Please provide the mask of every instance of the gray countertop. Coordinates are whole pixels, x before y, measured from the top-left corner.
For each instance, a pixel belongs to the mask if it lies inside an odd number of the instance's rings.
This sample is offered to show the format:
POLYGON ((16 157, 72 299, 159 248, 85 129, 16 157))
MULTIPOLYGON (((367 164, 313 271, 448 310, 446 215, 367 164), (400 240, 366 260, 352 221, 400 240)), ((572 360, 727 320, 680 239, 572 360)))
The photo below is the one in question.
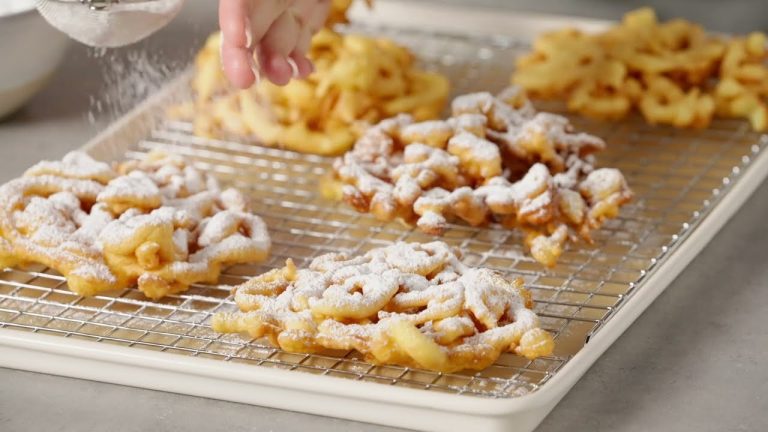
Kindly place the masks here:
MULTIPOLYGON (((768 266, 763 265, 768 257, 768 184, 763 184, 745 205, 679 277, 593 366, 541 425, 538 431, 758 431, 768 430, 768 266)), ((5 369, 0 370, 0 431, 193 431, 200 430, 299 431, 383 431, 389 428, 245 405, 5 369)), ((136 49, 126 49, 99 58, 80 46, 74 47, 53 83, 20 112, 0 124, 0 182, 10 179, 41 158, 55 158, 81 145, 109 122, 109 115, 100 114, 93 123, 86 114, 96 108, 94 100, 105 100, 108 94, 102 70, 107 69, 110 83, 124 76, 113 64, 136 49)), ((214 2, 192 1, 177 21, 143 44, 157 52, 171 53, 175 64, 186 61, 203 36, 215 26, 214 2)), ((727 31, 735 23, 764 27, 768 14, 719 15, 711 13, 717 4, 759 9, 761 1, 713 2, 710 12, 694 11, 695 17, 727 31)), ((586 0, 590 16, 613 17, 636 2, 617 6, 615 2, 586 0)), ((485 0, 481 2, 548 12, 556 9, 562 2, 485 0)), ((577 12, 571 1, 563 12, 577 12)), ((124 84, 134 82, 126 78, 118 80, 124 84)))

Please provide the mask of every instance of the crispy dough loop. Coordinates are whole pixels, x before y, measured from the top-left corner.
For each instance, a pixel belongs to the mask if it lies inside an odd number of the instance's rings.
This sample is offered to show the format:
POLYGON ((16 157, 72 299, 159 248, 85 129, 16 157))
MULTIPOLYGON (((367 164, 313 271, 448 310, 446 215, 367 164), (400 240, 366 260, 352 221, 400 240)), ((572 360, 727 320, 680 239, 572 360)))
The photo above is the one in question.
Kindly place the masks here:
MULTIPOLYGON (((416 63, 415 58, 407 48, 387 39, 354 34, 339 34, 329 25, 319 30, 313 38, 307 56, 314 63, 315 71, 305 79, 292 81, 283 87, 264 80, 248 90, 238 90, 230 87, 220 67, 220 33, 212 34, 195 59, 195 74, 192 80, 195 100, 173 107, 169 113, 172 117, 187 119, 193 122, 195 134, 206 137, 236 136, 240 138, 251 138, 262 144, 300 152, 327 155, 338 155, 349 149, 359 135, 361 125, 375 123, 387 117, 407 113, 419 120, 436 118, 444 107, 450 88, 447 78, 438 73, 421 70, 416 63)), ((328 23, 341 20, 349 2, 334 7, 328 23)))
POLYGON ((0 197, 4 203, 0 208, 0 262, 7 266, 37 261, 57 270, 65 276, 71 290, 82 295, 93 295, 104 291, 137 285, 147 297, 154 299, 185 290, 194 282, 215 282, 224 265, 261 261, 268 253, 271 242, 263 220, 248 211, 246 199, 236 189, 221 190, 215 179, 198 171, 181 158, 160 153, 151 153, 141 160, 128 161, 114 166, 94 160, 84 153, 74 151, 60 161, 42 162, 29 169, 23 177, 11 181, 0 187, 0 197))
POLYGON ((220 332, 247 333, 253 337, 265 337, 274 344, 290 352, 316 352, 326 349, 357 350, 369 361, 379 364, 395 364, 445 372, 488 367, 504 352, 514 352, 532 359, 551 353, 553 346, 552 336, 541 329, 527 292, 519 279, 509 280, 490 270, 469 268, 461 263, 459 253, 440 241, 425 244, 399 243, 371 250, 352 259, 340 254, 328 254, 316 258, 307 269, 296 270, 289 261, 286 267, 269 272, 235 288, 235 300, 241 311, 215 314, 212 321, 213 329, 220 332))
POLYGON ((568 240, 579 238, 589 241, 591 231, 599 228, 606 219, 616 217, 620 207, 631 199, 631 193, 619 170, 594 169, 594 154, 605 148, 605 143, 597 137, 574 130, 567 118, 552 113, 536 112, 520 88, 510 87, 496 96, 483 92, 458 96, 450 105, 454 116, 446 120, 418 122, 406 115, 385 120, 367 130, 351 151, 334 162, 335 189, 342 199, 360 212, 369 212, 382 221, 400 220, 433 235, 442 235, 454 220, 460 220, 476 227, 495 222, 543 235, 548 239, 527 241, 535 259, 548 266, 554 266, 568 240), (610 189, 612 193, 593 198, 591 190, 600 187, 610 189), (561 225, 566 232, 552 236, 561 225))
POLYGON ((567 101, 569 110, 591 117, 607 120, 619 120, 636 108, 650 124, 666 124, 681 128, 707 128, 715 115, 748 119, 755 131, 768 131, 768 72, 765 33, 755 32, 742 36, 725 38, 708 34, 698 24, 678 19, 659 23, 653 9, 642 8, 626 14, 621 23, 600 33, 590 34, 574 29, 565 29, 540 35, 533 44, 533 51, 518 58, 512 81, 538 97, 564 97, 567 101))

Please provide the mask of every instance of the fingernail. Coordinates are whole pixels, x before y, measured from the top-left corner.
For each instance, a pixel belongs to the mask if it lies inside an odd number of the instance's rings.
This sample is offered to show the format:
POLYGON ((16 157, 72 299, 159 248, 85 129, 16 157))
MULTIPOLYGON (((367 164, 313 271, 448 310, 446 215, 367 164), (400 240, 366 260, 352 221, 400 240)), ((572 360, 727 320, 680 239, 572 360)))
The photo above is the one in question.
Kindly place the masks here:
POLYGON ((291 68, 292 72, 292 77, 295 78, 299 78, 300 74, 299 69, 294 59, 289 57, 288 56, 287 61, 288 63, 291 68))
POLYGON ((246 16, 245 23, 246 48, 249 49, 249 50, 253 48, 252 43, 253 45, 253 36, 250 23, 250 19, 246 16))
POLYGON ((254 85, 258 85, 259 84, 261 79, 260 68, 255 59, 252 56, 250 64, 251 69, 254 74, 255 78, 254 85))

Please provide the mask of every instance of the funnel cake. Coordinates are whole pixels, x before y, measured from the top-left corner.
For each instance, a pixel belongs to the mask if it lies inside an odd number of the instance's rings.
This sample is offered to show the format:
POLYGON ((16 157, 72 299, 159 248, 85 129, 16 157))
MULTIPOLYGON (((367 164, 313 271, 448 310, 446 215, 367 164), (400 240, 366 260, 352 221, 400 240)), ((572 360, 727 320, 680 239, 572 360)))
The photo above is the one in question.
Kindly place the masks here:
POLYGON ((94 295, 100 292, 138 284, 138 288, 149 298, 158 299, 166 295, 186 290, 191 283, 216 281, 224 265, 255 262, 265 259, 270 247, 270 239, 264 221, 249 212, 245 197, 233 189, 221 190, 215 179, 195 169, 180 158, 159 153, 150 153, 145 160, 125 162, 114 166, 94 160, 85 153, 74 152, 55 162, 41 162, 28 170, 23 176, 0 186, 0 266, 8 267, 26 263, 41 263, 58 271, 66 277, 70 290, 82 295, 94 295))
POLYGON ((554 97, 565 99, 569 110, 598 119, 615 120, 624 118, 635 108, 651 124, 667 124, 679 128, 706 128, 716 116, 748 119, 754 131, 768 131, 768 47, 766 34, 761 32, 724 36, 708 32, 696 23, 680 19, 660 22, 653 9, 645 7, 626 13, 621 22, 601 32, 590 34, 574 28, 565 28, 539 35, 533 43, 532 51, 517 58, 515 71, 512 80, 535 96, 547 98, 554 97))
POLYGON ((452 117, 446 120, 415 122, 409 115, 401 115, 381 122, 367 131, 347 154, 335 161, 334 174, 342 199, 361 212, 369 212, 382 221, 400 220, 433 235, 443 234, 450 220, 459 219, 477 227, 496 221, 508 227, 519 227, 528 233, 526 241, 534 258, 547 266, 554 265, 567 239, 580 237, 590 241, 590 231, 599 227, 606 218, 616 217, 620 207, 632 197, 621 171, 609 168, 594 169, 594 153, 604 148, 604 142, 595 136, 574 132, 567 118, 554 114, 535 111, 523 93, 512 86, 495 97, 485 92, 460 96, 452 102, 452 117))
POLYGON ((324 27, 313 38, 307 54, 317 70, 304 80, 293 80, 285 86, 278 86, 265 80, 247 90, 237 90, 230 86, 220 66, 221 33, 213 34, 196 58, 193 82, 194 100, 171 108, 171 116, 192 121, 195 135, 205 137, 218 137, 231 135, 253 139, 265 145, 306 153, 338 156, 350 148, 364 126, 398 113, 410 113, 420 119, 437 118, 449 95, 449 82, 444 76, 418 68, 412 53, 405 47, 387 39, 351 34, 340 34, 324 27))
POLYGON ((448 372, 470 369, 480 370, 489 366, 504 352, 513 352, 531 359, 551 354, 554 344, 551 335, 540 328, 537 315, 531 310, 532 302, 520 279, 509 280, 488 269, 467 267, 460 262, 460 253, 442 242, 423 243, 399 243, 372 250, 363 255, 351 258, 341 254, 328 254, 315 258, 307 269, 298 270, 289 259, 285 268, 273 270, 234 288, 234 297, 240 311, 215 314, 211 323, 215 331, 229 333, 246 332, 255 338, 266 337, 275 345, 289 352, 310 353, 327 349, 356 350, 374 364, 392 364, 448 372))

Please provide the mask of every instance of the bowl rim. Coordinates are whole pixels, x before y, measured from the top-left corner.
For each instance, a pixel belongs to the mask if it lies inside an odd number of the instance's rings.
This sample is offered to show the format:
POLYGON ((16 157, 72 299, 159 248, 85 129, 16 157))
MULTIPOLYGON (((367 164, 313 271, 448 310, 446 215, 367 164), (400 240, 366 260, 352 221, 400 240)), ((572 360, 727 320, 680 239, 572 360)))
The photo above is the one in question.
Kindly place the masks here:
POLYGON ((37 1, 32 1, 28 7, 13 12, 7 13, 0 13, 0 20, 7 18, 13 18, 25 14, 36 12, 38 6, 39 0, 37 1))

